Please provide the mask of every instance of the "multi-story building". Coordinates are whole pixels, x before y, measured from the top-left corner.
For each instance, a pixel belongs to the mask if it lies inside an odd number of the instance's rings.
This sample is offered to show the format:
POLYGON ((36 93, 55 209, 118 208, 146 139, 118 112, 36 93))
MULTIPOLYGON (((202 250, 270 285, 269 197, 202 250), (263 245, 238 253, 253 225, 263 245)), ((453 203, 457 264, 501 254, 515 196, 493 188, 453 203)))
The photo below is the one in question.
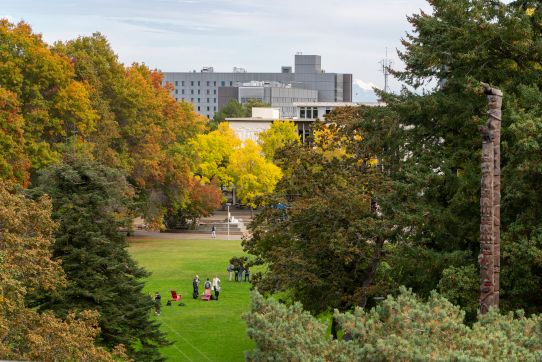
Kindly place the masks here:
POLYGON ((237 87, 219 87, 218 92, 218 109, 220 109, 230 101, 235 100, 242 104, 246 103, 250 100, 259 100, 270 105, 271 107, 280 109, 280 118, 292 118, 296 116, 296 109, 293 104, 296 102, 318 102, 318 90, 298 88, 276 82, 261 82, 251 81, 253 82, 243 84, 237 87))
POLYGON ((289 66, 283 66, 280 73, 253 73, 236 67, 232 73, 214 72, 213 67, 205 67, 199 72, 164 72, 164 81, 173 85, 172 95, 178 100, 183 100, 192 103, 197 112, 210 118, 215 114, 224 103, 225 99, 234 99, 236 90, 239 99, 239 87, 243 88, 243 84, 253 82, 278 82, 281 87, 266 87, 270 88, 283 88, 279 90, 268 90, 270 99, 274 98, 281 98, 280 102, 267 102, 273 104, 274 103, 285 112, 289 114, 293 111, 293 103, 295 98, 308 98, 305 100, 314 100, 313 96, 317 94, 317 101, 324 102, 352 102, 352 74, 332 73, 326 73, 321 67, 321 57, 317 55, 309 55, 295 54, 295 69, 289 66), (304 94, 300 90, 312 90, 318 93, 304 94))

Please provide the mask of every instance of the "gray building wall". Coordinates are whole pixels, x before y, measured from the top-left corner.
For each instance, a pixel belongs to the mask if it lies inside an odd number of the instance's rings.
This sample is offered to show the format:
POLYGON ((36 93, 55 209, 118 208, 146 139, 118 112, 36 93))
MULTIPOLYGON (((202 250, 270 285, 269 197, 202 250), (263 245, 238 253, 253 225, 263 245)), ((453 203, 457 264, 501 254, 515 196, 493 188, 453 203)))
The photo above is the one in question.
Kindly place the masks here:
MULTIPOLYGON (((218 90, 218 103, 217 110, 219 110, 223 107, 231 100, 238 100, 239 96, 239 88, 237 87, 219 87, 218 90)), ((214 116, 214 112, 213 110, 213 114, 214 116)))
POLYGON ((164 83, 170 83, 175 87, 171 94, 178 100, 184 100, 193 104, 196 111, 201 114, 211 118, 220 107, 227 103, 226 99, 231 99, 232 93, 225 92, 219 103, 219 87, 238 87, 247 82, 254 81, 279 82, 285 84, 290 84, 295 88, 300 88, 318 91, 318 101, 351 101, 351 90, 352 84, 350 75, 350 82, 345 84, 345 74, 329 73, 323 73, 321 69, 321 57, 317 55, 295 55, 295 73, 253 73, 243 72, 229 73, 207 72, 164 72, 164 83), (338 84, 342 84, 342 88, 339 92, 337 88, 338 84), (345 98, 345 93, 350 95, 350 99, 345 98), (345 88, 351 89, 347 92, 343 91, 345 88))

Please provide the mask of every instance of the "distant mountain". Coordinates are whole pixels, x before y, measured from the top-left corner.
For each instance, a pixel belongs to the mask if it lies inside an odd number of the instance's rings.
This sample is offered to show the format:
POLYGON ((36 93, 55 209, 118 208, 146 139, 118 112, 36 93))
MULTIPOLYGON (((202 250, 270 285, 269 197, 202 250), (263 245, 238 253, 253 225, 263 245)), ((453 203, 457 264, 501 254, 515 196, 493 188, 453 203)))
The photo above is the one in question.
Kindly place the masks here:
POLYGON ((374 87, 374 84, 357 79, 353 80, 352 99, 353 102, 373 102, 377 101, 377 95, 373 92, 372 87, 374 87))

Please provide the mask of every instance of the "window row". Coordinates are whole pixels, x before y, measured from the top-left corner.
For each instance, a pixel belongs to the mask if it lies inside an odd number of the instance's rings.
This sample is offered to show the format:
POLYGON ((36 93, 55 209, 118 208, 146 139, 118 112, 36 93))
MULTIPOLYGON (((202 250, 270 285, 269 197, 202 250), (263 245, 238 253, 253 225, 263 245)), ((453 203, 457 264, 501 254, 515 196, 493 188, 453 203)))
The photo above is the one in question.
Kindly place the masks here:
POLYGON ((314 119, 318 118, 318 108, 316 107, 300 107, 300 118, 303 119, 314 119))
MULTIPOLYGON (((198 88, 197 93, 195 93, 195 91, 196 90, 192 89, 190 90, 190 94, 196 94, 201 94, 201 90, 199 89, 198 88)), ((211 94, 211 90, 209 89, 207 89, 206 92, 207 95, 209 95, 211 94)), ((214 95, 216 95, 218 90, 214 89, 213 92, 214 95)), ((175 94, 179 94, 179 90, 177 89, 175 89, 175 94)), ((181 94, 185 94, 185 89, 182 89, 181 92, 181 94)))
MULTIPOLYGON (((233 81, 220 81, 220 86, 224 87, 225 85, 229 83, 229 86, 233 86, 233 81)), ((213 86, 217 86, 217 81, 206 81, 206 86, 213 86)), ((202 81, 190 81, 190 86, 195 86, 197 83, 197 86, 201 86, 202 81)), ((176 87, 179 86, 179 82, 181 86, 185 86, 185 81, 174 81, 174 84, 176 87)))
MULTIPOLYGON (((200 98, 194 99, 196 98, 190 98, 190 102, 194 103, 195 100, 197 100, 197 103, 202 103, 202 99, 200 98)), ((184 100, 188 101, 188 98, 183 97, 179 98, 176 97, 175 99, 178 100, 184 100)), ((211 99, 212 98, 206 98, 206 102, 204 103, 211 103, 211 99)), ((215 98, 212 99, 213 100, 212 103, 217 103, 217 99, 215 98)))

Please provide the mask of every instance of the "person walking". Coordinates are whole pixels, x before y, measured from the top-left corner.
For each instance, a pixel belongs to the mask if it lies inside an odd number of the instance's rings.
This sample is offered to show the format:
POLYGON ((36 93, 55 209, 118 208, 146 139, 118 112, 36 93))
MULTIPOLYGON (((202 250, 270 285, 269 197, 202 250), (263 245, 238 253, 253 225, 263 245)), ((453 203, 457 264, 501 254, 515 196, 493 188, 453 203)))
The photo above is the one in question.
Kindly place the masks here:
POLYGON ((230 263, 227 268, 228 273, 229 281, 232 281, 232 277, 234 272, 234 265, 231 263, 230 263))
POLYGON ((197 274, 193 280, 193 299, 197 299, 199 295, 199 284, 200 282, 199 277, 197 274))
POLYGON ((216 238, 216 229, 215 225, 212 225, 212 230, 211 228, 212 233, 211 234, 212 238, 216 238))
POLYGON ((161 296, 159 292, 157 292, 159 291, 155 292, 154 302, 155 310, 156 315, 159 316, 161 311, 161 296))
POLYGON ((218 299, 220 291, 220 287, 219 282, 220 284, 220 279, 215 274, 215 276, 213 279, 212 284, 215 295, 215 300, 219 301, 218 300, 218 299))

